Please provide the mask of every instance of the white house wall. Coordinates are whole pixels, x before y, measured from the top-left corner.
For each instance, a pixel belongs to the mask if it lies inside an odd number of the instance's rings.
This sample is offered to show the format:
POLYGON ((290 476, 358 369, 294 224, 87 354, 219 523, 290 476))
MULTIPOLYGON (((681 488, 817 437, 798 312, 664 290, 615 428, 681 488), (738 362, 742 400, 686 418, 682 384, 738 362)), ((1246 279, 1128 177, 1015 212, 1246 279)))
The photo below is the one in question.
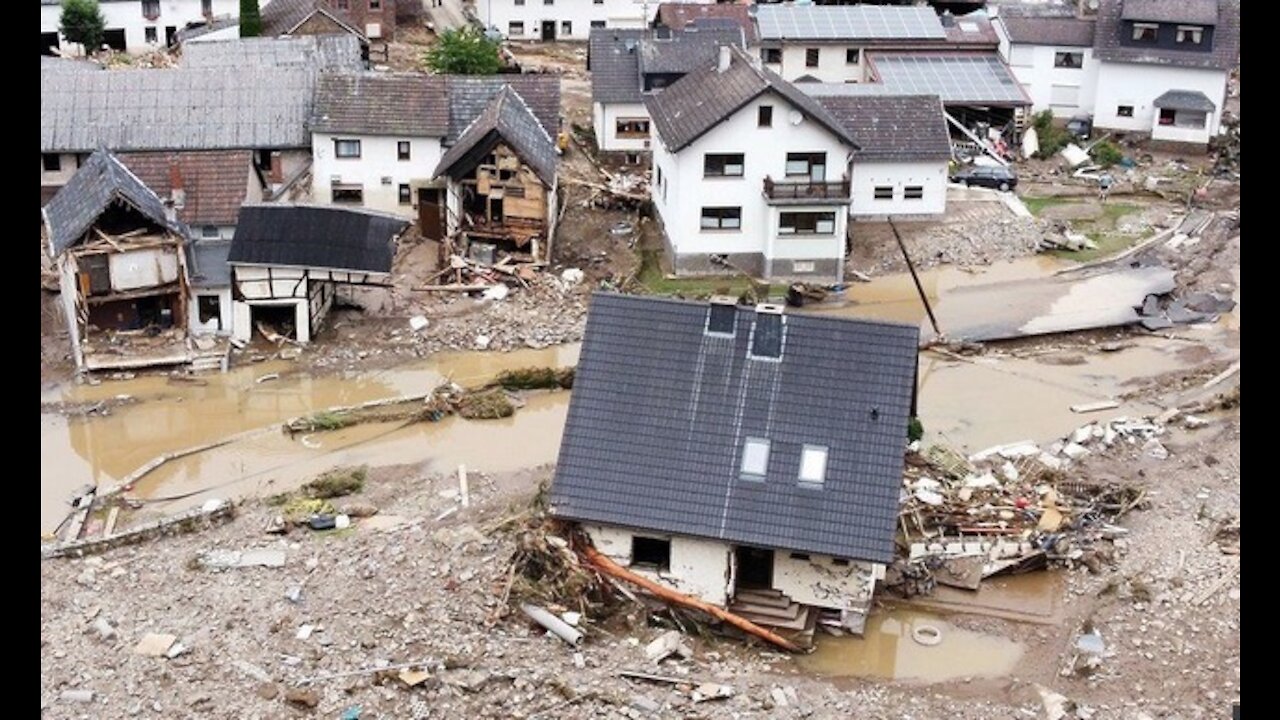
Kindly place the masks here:
POLYGON ((1026 91, 1033 104, 1032 111, 1037 113, 1047 109, 1052 110, 1055 117, 1069 118, 1075 115, 1093 113, 1101 62, 1094 58, 1092 48, 1017 44, 1012 44, 1006 59, 1014 75, 1026 91), (1082 68, 1058 68, 1054 66, 1056 54, 1061 52, 1082 53, 1083 58, 1082 68))
POLYGON ((729 581, 730 546, 723 542, 698 538, 638 532, 617 527, 586 525, 584 527, 597 550, 632 571, 715 605, 724 606, 728 603, 729 581), (660 571, 643 567, 631 567, 632 535, 671 540, 669 571, 660 571))
MULTIPOLYGON (((107 30, 124 29, 127 52, 134 54, 143 53, 156 48, 165 46, 166 28, 171 27, 181 30, 189 23, 205 21, 201 0, 160 0, 160 15, 154 20, 147 19, 143 14, 141 0, 101 0, 99 4, 107 30), (151 44, 146 41, 146 28, 155 28, 157 41, 151 44)), ((41 33, 58 32, 61 18, 61 5, 41 5, 41 33)), ((228 16, 239 17, 239 0, 212 0, 212 14, 216 17, 228 16)), ((84 52, 78 45, 70 45, 59 31, 60 48, 66 51, 84 52)))
POLYGON ((42 186, 59 186, 64 185, 68 182, 78 169, 77 156, 73 153, 59 153, 59 169, 55 171, 45 171, 44 166, 44 154, 41 155, 40 181, 42 186))
POLYGON ((315 133, 312 137, 313 169, 313 200, 322 203, 332 203, 331 186, 336 177, 342 185, 360 185, 363 189, 363 207, 396 214, 408 218, 416 217, 416 189, 429 183, 442 155, 441 138, 405 137, 315 133), (334 139, 353 139, 361 141, 361 158, 335 158, 334 139), (398 160, 398 142, 410 141, 410 160, 398 160), (402 205, 399 201, 400 184, 410 185, 410 203, 402 205), (390 184, 383 184, 383 178, 390 178, 390 184))
POLYGON ((947 162, 861 162, 855 158, 852 175, 852 214, 856 217, 876 217, 888 215, 939 215, 945 213, 947 185, 947 162), (892 200, 875 199, 874 191, 877 186, 893 186, 894 192, 892 200), (917 185, 923 187, 923 198, 916 200, 905 199, 904 187, 917 185))
POLYGON ((495 28, 510 40, 541 40, 543 21, 554 21, 556 25, 555 40, 588 40, 592 22, 603 22, 607 28, 640 28, 648 26, 657 13, 658 2, 643 2, 638 0, 554 0, 549 5, 542 0, 524 0, 519 5, 516 0, 476 0, 476 12, 483 25, 495 28), (523 22, 523 32, 515 35, 510 32, 512 22, 523 22), (565 21, 570 23, 570 33, 563 32, 565 21))
POLYGON ((1101 129, 1150 133, 1158 114, 1152 102, 1170 89, 1200 91, 1215 104, 1215 111, 1208 119, 1206 137, 1216 135, 1219 131, 1220 114, 1224 105, 1226 86, 1226 73, 1220 70, 1188 68, 1129 63, 1103 62, 1099 68, 1097 97, 1095 103, 1094 126, 1101 129), (1117 108, 1123 104, 1134 107, 1133 117, 1118 117, 1117 108))
MULTIPOLYGON (((858 63, 851 64, 847 63, 847 50, 858 47, 854 45, 819 43, 787 42, 782 47, 782 64, 764 64, 767 68, 776 72, 788 81, 794 82, 797 78, 808 75, 829 83, 861 82, 863 78, 862 53, 858 56, 858 63), (818 67, 806 67, 807 51, 810 47, 819 49, 818 67)), ((755 51, 759 57, 759 50, 755 51)))
POLYGON ((228 335, 233 331, 233 311, 230 287, 222 288, 193 288, 190 293, 188 303, 189 330, 192 335, 211 334, 228 335), (219 300, 219 316, 205 323, 200 322, 198 298, 202 296, 216 296, 219 300))
POLYGON ((831 557, 812 555, 807 559, 800 559, 785 551, 776 551, 774 555, 773 574, 773 587, 790 597, 793 601, 814 606, 835 609, 863 610, 871 600, 876 579, 883 570, 872 563, 850 562, 845 565, 836 565, 831 557))
POLYGON ((593 103, 593 123, 598 145, 602 151, 642 152, 651 149, 646 146, 652 143, 652 134, 649 139, 618 138, 617 133, 617 121, 621 118, 649 120, 649 115, 643 103, 611 103, 607 104, 593 103))
POLYGON ((177 281, 179 277, 179 265, 178 254, 180 250, 172 247, 141 249, 109 254, 108 260, 111 288, 113 292, 123 292, 162 285, 177 281))

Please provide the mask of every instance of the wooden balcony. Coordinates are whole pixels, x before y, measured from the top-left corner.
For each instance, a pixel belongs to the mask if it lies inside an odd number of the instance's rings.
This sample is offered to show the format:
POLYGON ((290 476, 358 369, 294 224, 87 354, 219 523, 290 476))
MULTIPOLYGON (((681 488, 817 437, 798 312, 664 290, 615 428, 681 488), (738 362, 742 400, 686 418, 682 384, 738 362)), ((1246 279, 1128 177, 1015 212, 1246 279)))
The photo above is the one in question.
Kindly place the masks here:
POLYGON ((846 204, 850 202, 850 180, 846 177, 838 181, 813 181, 809 180, 777 182, 766 176, 763 181, 763 190, 766 200, 772 204, 846 204))

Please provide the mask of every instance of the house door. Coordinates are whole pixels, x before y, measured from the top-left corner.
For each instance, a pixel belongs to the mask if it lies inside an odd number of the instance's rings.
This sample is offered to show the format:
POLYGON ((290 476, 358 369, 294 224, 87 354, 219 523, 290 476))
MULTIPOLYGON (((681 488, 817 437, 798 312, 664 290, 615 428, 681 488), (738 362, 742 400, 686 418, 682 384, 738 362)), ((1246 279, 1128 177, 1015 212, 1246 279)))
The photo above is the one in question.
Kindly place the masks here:
POLYGON ((544 20, 541 24, 541 39, 544 41, 554 41, 556 38, 556 22, 553 20, 544 20))
POLYGON ((418 210, 420 231, 424 238, 435 240, 442 240, 445 234, 443 209, 441 202, 441 190, 437 188, 418 188, 418 210))
POLYGON ((772 588, 772 582, 774 555, 773 550, 743 546, 739 546, 734 549, 737 569, 736 578, 736 589, 767 589, 772 588))
POLYGON ((165 31, 165 39, 166 47, 173 47, 175 44, 177 28, 176 26, 166 26, 165 31))

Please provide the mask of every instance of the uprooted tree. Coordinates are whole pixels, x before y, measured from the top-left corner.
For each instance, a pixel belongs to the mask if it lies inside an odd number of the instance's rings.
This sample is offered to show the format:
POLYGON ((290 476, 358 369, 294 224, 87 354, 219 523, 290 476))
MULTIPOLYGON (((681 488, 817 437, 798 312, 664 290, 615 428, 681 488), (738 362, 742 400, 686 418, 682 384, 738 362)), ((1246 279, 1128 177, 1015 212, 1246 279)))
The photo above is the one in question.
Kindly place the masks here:
POLYGON ((503 65, 499 53, 499 44, 474 26, 447 30, 441 34, 436 44, 425 52, 424 61, 428 69, 438 74, 459 74, 482 75, 496 74, 503 65))
POLYGON ((255 37, 261 35, 262 29, 262 21, 259 4, 259 0, 240 0, 240 11, 239 15, 240 25, 240 37, 255 37))
POLYGON ((105 19, 96 0, 62 0, 61 6, 60 31, 68 41, 83 45, 86 53, 91 53, 101 47, 105 32, 105 19))

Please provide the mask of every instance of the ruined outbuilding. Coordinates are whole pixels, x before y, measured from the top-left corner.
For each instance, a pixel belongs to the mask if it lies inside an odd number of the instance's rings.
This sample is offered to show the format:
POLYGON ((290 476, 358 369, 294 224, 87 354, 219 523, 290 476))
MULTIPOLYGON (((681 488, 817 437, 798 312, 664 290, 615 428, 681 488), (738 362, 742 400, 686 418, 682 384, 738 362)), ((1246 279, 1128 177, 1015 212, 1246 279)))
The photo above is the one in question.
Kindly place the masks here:
POLYGON ((597 293, 592 301, 550 500, 553 515, 580 523, 599 552, 638 573, 758 623, 811 633, 822 610, 834 611, 832 621, 860 633, 878 581, 894 557, 894 537, 916 368, 918 331, 914 326, 783 313, 780 306, 745 307, 714 300, 711 304, 597 293))
POLYGON ((57 263, 62 301, 75 364, 80 371, 188 363, 220 351, 213 340, 194 346, 187 336, 189 284, 185 252, 189 229, 177 218, 173 202, 163 200, 108 151, 96 150, 41 211, 48 239, 48 251, 57 263))

